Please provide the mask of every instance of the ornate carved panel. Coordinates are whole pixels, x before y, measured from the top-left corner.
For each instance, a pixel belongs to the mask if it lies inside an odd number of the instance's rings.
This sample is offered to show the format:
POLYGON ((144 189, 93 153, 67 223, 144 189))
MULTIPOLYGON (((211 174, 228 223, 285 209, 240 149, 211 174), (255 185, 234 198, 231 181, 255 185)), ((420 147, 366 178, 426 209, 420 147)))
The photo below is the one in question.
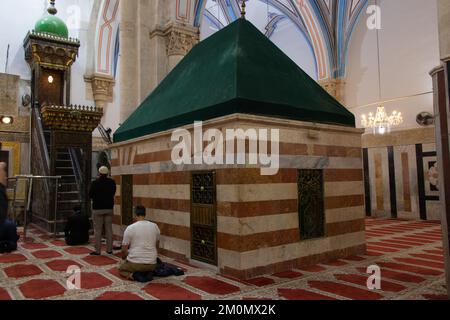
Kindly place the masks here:
POLYGON ((52 130, 71 131, 76 131, 89 133, 90 136, 100 123, 104 111, 100 108, 85 106, 60 106, 48 105, 43 107, 42 108, 41 112, 44 125, 52 130))
POLYGON ((72 38, 67 39, 40 33, 31 32, 27 34, 24 42, 25 58, 32 68, 34 64, 53 69, 64 70, 68 69, 75 61, 78 55, 78 51, 80 46, 80 41, 72 38))
POLYGON ((313 239, 323 237, 325 234, 325 218, 324 195, 323 170, 299 170, 298 179, 298 196, 300 231, 300 236, 301 240, 313 239))
POLYGON ((212 172, 204 172, 202 173, 193 173, 191 184, 191 257, 196 260, 202 261, 210 264, 217 265, 217 224, 216 201, 216 191, 215 174, 212 172))

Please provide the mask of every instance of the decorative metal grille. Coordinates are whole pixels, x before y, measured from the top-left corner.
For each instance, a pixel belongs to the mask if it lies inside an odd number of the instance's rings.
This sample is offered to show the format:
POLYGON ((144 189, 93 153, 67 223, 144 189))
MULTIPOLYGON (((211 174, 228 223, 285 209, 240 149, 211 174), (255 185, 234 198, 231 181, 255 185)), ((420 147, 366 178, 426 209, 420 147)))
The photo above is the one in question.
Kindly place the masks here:
POLYGON ((212 228, 208 227, 195 226, 193 230, 192 252, 194 257, 199 260, 209 263, 216 263, 216 236, 215 232, 212 228))
POLYGON ((323 237, 325 233, 324 187, 323 182, 323 174, 322 170, 299 170, 298 181, 298 195, 300 232, 300 238, 303 240, 318 238, 323 237))
POLYGON ((202 174, 194 174, 192 178, 192 202, 196 204, 215 204, 215 193, 214 172, 202 174))
POLYGON ((216 191, 215 176, 213 172, 206 172, 204 173, 194 173, 192 177, 191 192, 192 196, 191 215, 191 257, 197 260, 215 265, 217 264, 217 224, 216 201, 216 191))

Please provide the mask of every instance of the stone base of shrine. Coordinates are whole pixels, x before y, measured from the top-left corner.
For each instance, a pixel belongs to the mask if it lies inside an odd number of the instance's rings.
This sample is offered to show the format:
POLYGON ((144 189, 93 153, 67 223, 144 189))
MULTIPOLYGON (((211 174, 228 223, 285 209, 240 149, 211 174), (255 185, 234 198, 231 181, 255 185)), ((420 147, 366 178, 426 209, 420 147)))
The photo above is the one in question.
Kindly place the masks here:
MULTIPOLYGON (((339 259, 362 255, 366 255, 366 244, 362 244, 356 246, 343 249, 339 249, 289 260, 271 263, 271 258, 267 259, 267 265, 250 267, 247 269, 236 269, 226 266, 217 270, 221 273, 220 274, 244 280, 249 279, 253 279, 260 276, 285 272, 294 269, 306 269, 317 264, 331 262, 339 259)), ((195 265, 196 261, 189 259, 188 256, 175 252, 163 249, 159 252, 163 255, 185 263, 195 265)), ((247 263, 247 265, 252 265, 254 261, 250 258, 246 258, 244 253, 240 260, 247 263)))
POLYGON ((147 207, 147 218, 158 224, 161 231, 161 254, 195 264, 196 255, 202 254, 202 247, 198 245, 203 239, 212 246, 205 248, 205 254, 216 257, 213 264, 221 274, 243 279, 289 270, 365 253, 365 220, 361 141, 361 130, 352 128, 244 115, 233 115, 204 123, 204 129, 217 128, 223 132, 228 128, 262 128, 270 130, 279 129, 280 169, 276 175, 261 175, 261 168, 249 166, 175 166, 170 159, 173 144, 170 131, 123 143, 112 145, 112 173, 119 187, 116 199, 114 233, 119 239, 125 229, 125 221, 129 222, 132 206, 141 205, 147 207), (196 202, 193 198, 193 176, 208 172, 214 176, 215 194, 212 219, 216 223, 214 232, 199 236, 193 228, 196 202), (305 188, 302 178, 306 175, 314 176, 313 186, 305 188), (312 188, 317 191, 311 195, 315 201, 300 201, 312 188))

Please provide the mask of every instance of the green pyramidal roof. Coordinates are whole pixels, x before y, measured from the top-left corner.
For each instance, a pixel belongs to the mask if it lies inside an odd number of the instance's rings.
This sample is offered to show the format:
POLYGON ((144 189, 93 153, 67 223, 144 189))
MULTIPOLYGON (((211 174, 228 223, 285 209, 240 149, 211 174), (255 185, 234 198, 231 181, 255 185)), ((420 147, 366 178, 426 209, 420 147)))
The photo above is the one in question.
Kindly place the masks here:
POLYGON ((120 142, 178 127, 227 115, 238 113, 257 115, 355 127, 355 117, 302 70, 255 27, 244 19, 239 19, 228 26, 195 46, 188 54, 114 134, 114 142, 120 142))

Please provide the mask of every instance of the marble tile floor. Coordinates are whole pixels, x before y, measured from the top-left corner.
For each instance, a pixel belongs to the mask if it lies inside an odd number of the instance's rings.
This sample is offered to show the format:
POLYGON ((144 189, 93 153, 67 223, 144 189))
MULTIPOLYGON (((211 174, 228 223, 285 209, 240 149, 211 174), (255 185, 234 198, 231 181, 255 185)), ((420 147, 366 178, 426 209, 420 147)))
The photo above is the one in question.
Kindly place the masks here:
POLYGON ((149 284, 134 283, 121 278, 118 273, 117 266, 120 260, 118 256, 91 257, 92 246, 67 247, 63 241, 54 239, 49 235, 33 227, 29 228, 27 241, 20 241, 19 250, 12 254, 0 255, 0 300, 20 299, 97 300, 197 300, 201 299, 212 300, 218 299, 247 300, 279 299, 300 300, 377 300, 381 299, 422 300, 440 300, 447 299, 444 276, 444 264, 442 248, 441 227, 438 222, 432 222, 374 219, 366 219, 368 249, 365 255, 351 257, 302 269, 297 269, 244 281, 218 275, 213 272, 164 257, 162 259, 183 268, 187 274, 181 277, 157 278, 149 284), (66 272, 67 268, 75 264, 81 268, 81 289, 68 291, 66 283, 69 276, 66 272), (376 265, 381 268, 381 290, 369 290, 366 285, 368 277, 367 266, 376 265))

